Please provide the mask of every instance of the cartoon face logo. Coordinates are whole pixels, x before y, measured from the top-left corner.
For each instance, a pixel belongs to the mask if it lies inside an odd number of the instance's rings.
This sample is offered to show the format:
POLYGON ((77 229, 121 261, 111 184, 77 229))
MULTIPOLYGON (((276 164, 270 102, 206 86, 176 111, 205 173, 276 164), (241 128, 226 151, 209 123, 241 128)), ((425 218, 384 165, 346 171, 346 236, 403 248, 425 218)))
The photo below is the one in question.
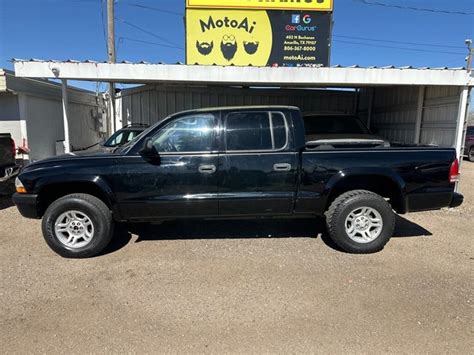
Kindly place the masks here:
POLYGON ((229 61, 233 59, 236 53, 238 48, 237 43, 234 36, 232 35, 224 35, 221 42, 221 50, 223 55, 225 59, 229 61))
POLYGON ((266 11, 193 9, 187 12, 186 21, 186 59, 187 63, 207 65, 239 65, 266 66, 271 53, 273 44, 272 29, 269 16, 266 11))
POLYGON ((196 41, 196 47, 199 53, 206 56, 210 54, 212 52, 214 45, 212 40, 209 44, 209 42, 205 42, 199 43, 199 41, 196 41))
POLYGON ((244 46, 245 52, 250 55, 251 55, 255 54, 258 49, 259 43, 258 41, 254 42, 249 42, 245 41, 243 42, 244 46))

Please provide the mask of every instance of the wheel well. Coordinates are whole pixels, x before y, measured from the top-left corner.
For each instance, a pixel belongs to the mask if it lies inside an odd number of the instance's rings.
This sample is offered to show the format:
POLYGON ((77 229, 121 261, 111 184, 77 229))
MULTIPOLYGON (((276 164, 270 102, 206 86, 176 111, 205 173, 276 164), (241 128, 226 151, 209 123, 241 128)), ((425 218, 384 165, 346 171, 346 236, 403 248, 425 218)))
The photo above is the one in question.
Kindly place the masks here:
POLYGON ((110 202, 106 194, 103 190, 93 183, 85 182, 73 182, 69 183, 63 183, 51 184, 44 187, 39 191, 38 207, 40 215, 42 216, 48 207, 55 201, 60 198, 70 194, 77 193, 83 193, 91 195, 96 197, 102 201, 110 208, 112 207, 110 202))
POLYGON ((345 178, 337 183, 331 190, 326 203, 326 211, 330 205, 337 197, 346 192, 353 190, 365 190, 373 192, 385 198, 387 198, 393 209, 399 213, 403 213, 404 209, 403 196, 400 188, 391 178, 380 175, 371 175, 367 176, 354 176, 345 178))

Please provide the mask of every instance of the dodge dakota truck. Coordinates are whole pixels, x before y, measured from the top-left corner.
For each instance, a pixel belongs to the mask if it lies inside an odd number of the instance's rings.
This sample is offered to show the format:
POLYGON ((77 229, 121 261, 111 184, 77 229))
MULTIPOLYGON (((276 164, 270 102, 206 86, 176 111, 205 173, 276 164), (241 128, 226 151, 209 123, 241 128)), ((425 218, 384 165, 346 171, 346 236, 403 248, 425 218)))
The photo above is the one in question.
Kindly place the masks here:
POLYGON ((107 246, 113 235, 114 223, 140 223, 192 218, 201 219, 292 218, 325 217, 329 236, 342 250, 353 253, 370 253, 382 250, 394 232, 395 214, 460 206, 464 197, 454 191, 459 171, 455 149, 430 147, 370 145, 366 147, 359 144, 332 145, 325 140, 324 145, 307 139, 303 119, 297 107, 267 106, 200 109, 174 114, 146 130, 133 140, 109 153, 91 153, 60 156, 37 162, 26 167, 16 180, 16 193, 12 199, 22 215, 28 218, 42 218, 42 231, 47 244, 60 256, 77 258, 96 256, 107 246))

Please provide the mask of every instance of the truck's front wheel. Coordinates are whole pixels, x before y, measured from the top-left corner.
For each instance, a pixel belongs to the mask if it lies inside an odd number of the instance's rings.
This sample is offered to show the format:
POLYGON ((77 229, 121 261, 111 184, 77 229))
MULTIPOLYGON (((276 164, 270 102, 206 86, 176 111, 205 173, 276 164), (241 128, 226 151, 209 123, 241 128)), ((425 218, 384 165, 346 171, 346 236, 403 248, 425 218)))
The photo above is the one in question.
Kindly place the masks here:
POLYGON ((341 248, 345 251, 352 253, 372 253, 382 250, 393 234, 395 226, 395 215, 389 203, 382 197, 372 192, 364 190, 353 190, 343 194, 334 200, 326 213, 326 220, 330 238, 341 248))
POLYGON ((99 199, 93 196, 86 194, 72 194, 63 197, 57 200, 50 205, 44 214, 42 224, 43 236, 47 243, 55 252, 64 257, 71 258, 85 258, 95 256, 101 252, 109 243, 111 239, 113 231, 113 225, 111 213, 107 206, 99 199))

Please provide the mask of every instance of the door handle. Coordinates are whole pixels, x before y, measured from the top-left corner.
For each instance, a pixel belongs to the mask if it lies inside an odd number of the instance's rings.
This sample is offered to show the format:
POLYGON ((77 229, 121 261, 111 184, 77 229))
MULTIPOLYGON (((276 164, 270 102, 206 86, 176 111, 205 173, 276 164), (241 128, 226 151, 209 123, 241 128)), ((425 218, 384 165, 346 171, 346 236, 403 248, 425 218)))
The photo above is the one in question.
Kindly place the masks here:
POLYGON ((278 164, 274 164, 273 169, 275 171, 286 172, 291 171, 291 164, 285 163, 282 163, 278 164))
POLYGON ((216 172, 216 170, 217 170, 215 165, 207 165, 203 164, 199 166, 199 172, 205 174, 212 174, 216 172))

